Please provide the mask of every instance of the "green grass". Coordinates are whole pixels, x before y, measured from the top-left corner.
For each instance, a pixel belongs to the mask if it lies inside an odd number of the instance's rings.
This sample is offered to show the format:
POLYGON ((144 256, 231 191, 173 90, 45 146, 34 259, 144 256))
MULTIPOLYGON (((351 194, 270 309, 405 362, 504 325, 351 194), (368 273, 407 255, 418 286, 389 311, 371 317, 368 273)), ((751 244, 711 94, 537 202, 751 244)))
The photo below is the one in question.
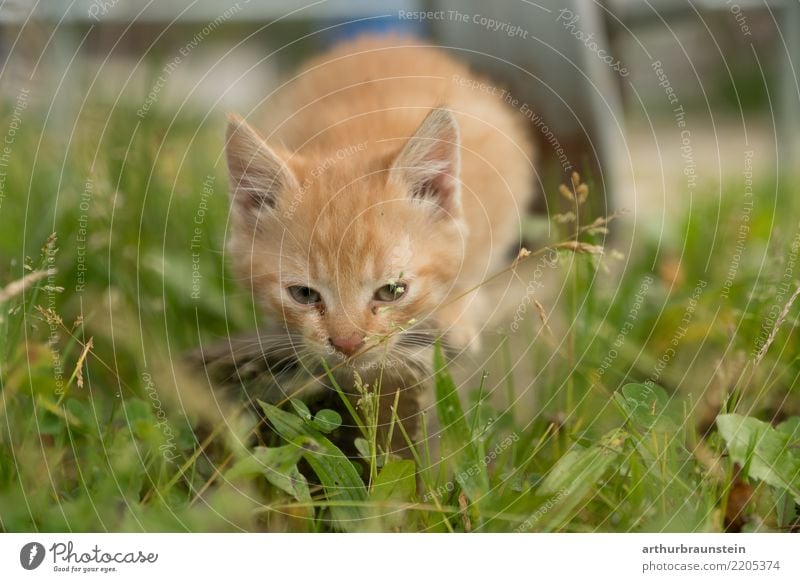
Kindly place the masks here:
MULTIPOLYGON (((226 269, 223 245, 228 218, 220 118, 164 117, 155 109, 142 121, 127 110, 92 109, 73 126, 28 110, 14 144, 0 212, 0 280, 4 285, 51 266, 58 272, 0 304, 0 531, 210 531, 233 530, 310 531, 676 531, 785 531, 796 526, 800 484, 800 426, 798 308, 795 304, 759 365, 753 361, 800 278, 797 262, 784 285, 798 231, 797 189, 766 184, 759 188, 744 247, 729 292, 724 293, 742 219, 742 202, 737 191, 692 202, 680 224, 669 225, 663 237, 650 239, 627 218, 612 223, 610 241, 601 233, 583 234, 582 242, 606 245, 606 258, 561 249, 555 283, 562 294, 541 294, 553 334, 546 332, 531 304, 516 333, 498 337, 502 347, 488 365, 489 379, 457 389, 443 358, 437 359, 434 383, 441 448, 415 443, 412 461, 388 454, 370 427, 368 409, 355 410, 365 462, 356 466, 341 453, 336 437, 341 418, 334 412, 307 413, 303 405, 263 409, 276 434, 264 447, 245 447, 254 426, 245 414, 215 428, 214 438, 195 436, 192 403, 169 398, 176 384, 193 385, 195 395, 210 393, 202 375, 191 376, 176 363, 192 347, 256 325, 256 310, 226 269), (525 390, 536 392, 536 408, 511 403, 525 390), (193 288, 193 264, 202 276, 193 288)), ((556 227, 555 243, 572 227, 556 227)))

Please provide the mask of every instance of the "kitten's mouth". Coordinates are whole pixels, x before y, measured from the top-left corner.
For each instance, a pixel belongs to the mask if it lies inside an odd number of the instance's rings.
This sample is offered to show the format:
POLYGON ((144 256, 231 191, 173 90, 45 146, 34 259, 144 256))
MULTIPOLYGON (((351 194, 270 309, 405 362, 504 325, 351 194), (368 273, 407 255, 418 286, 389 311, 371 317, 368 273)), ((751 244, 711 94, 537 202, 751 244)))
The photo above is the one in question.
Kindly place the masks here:
POLYGON ((328 359, 347 367, 354 367, 356 368, 371 364, 380 360, 382 353, 381 347, 376 344, 367 343, 357 351, 349 355, 335 350, 328 359))
POLYGON ((333 366, 336 365, 347 368, 359 370, 374 369, 380 366, 387 361, 397 359, 396 355, 393 356, 393 344, 396 342, 373 342, 368 341, 357 351, 349 355, 335 350, 326 350, 326 359, 329 365, 333 366))
POLYGON ((378 340, 367 340, 359 350, 349 355, 335 349, 329 344, 307 344, 311 351, 318 353, 317 358, 323 358, 331 369, 349 369, 359 371, 375 370, 383 367, 387 368, 400 367, 407 360, 417 360, 423 357, 427 358, 428 350, 436 341, 436 336, 430 330, 421 330, 408 331, 378 340))

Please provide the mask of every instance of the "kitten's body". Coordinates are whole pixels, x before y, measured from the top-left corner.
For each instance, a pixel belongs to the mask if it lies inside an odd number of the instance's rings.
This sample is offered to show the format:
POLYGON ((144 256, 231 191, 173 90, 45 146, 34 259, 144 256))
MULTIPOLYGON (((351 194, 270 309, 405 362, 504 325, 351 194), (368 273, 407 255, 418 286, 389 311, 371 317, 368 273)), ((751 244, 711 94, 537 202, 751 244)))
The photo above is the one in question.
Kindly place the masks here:
POLYGON ((440 49, 406 44, 401 47, 384 39, 369 38, 343 45, 309 63, 293 80, 276 92, 275 108, 269 103, 266 108, 269 132, 266 138, 302 155, 325 158, 348 146, 367 144, 363 151, 338 163, 331 173, 341 187, 364 176, 373 169, 371 162, 377 158, 389 159, 398 152, 404 141, 416 131, 428 113, 435 107, 445 106, 455 114, 461 134, 461 164, 462 202, 469 231, 459 286, 470 286, 494 273, 506 259, 510 248, 520 237, 520 221, 533 192, 532 153, 521 116, 501 100, 500 90, 440 49), (481 88, 473 89, 471 83, 481 83, 481 88))
POLYGON ((285 330, 302 362, 347 355, 373 369, 378 358, 398 362, 419 360, 422 329, 429 340, 441 336, 451 348, 476 347, 478 335, 493 309, 473 289, 507 264, 509 253, 520 238, 520 222, 532 193, 532 153, 519 114, 504 103, 499 92, 442 51, 407 41, 364 39, 339 46, 311 63, 266 100, 263 139, 239 118, 231 118, 227 147, 234 204, 230 252, 238 275, 251 283, 252 290, 277 328, 285 330), (386 301, 386 287, 401 295, 386 301))

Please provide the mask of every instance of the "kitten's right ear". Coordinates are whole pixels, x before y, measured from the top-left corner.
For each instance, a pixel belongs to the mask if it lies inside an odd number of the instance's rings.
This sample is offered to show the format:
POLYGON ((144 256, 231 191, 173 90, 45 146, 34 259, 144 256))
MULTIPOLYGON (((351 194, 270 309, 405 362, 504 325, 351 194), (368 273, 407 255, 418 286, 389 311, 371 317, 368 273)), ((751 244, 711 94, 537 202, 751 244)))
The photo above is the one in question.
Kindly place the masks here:
POLYGON ((460 185, 459 181, 460 165, 460 134, 458 124, 452 112, 443 106, 434 109, 428 114, 414 134, 408 140, 390 169, 390 179, 396 179, 407 186, 412 197, 417 200, 424 200, 442 209, 451 217, 461 217, 460 185))
POLYGON ((262 137, 240 117, 234 114, 228 114, 228 122, 226 136, 226 154, 229 171, 231 197, 234 203, 246 212, 255 213, 263 207, 276 208, 277 198, 282 191, 298 187, 297 180, 282 158, 266 144, 262 137))

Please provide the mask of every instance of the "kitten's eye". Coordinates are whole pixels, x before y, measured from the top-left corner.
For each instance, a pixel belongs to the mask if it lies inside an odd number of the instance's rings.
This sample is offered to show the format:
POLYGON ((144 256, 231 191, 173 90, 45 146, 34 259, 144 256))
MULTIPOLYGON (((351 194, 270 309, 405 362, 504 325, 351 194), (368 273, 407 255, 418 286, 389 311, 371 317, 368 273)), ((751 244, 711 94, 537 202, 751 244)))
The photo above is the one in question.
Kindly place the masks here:
POLYGON ((290 286, 288 289, 289 293, 296 302, 308 305, 320 303, 322 301, 320 293, 312 288, 301 286, 290 286))
POLYGON ((387 284, 375 291, 375 300, 383 302, 391 302, 396 301, 402 297, 406 292, 407 288, 407 284, 400 282, 387 284))

